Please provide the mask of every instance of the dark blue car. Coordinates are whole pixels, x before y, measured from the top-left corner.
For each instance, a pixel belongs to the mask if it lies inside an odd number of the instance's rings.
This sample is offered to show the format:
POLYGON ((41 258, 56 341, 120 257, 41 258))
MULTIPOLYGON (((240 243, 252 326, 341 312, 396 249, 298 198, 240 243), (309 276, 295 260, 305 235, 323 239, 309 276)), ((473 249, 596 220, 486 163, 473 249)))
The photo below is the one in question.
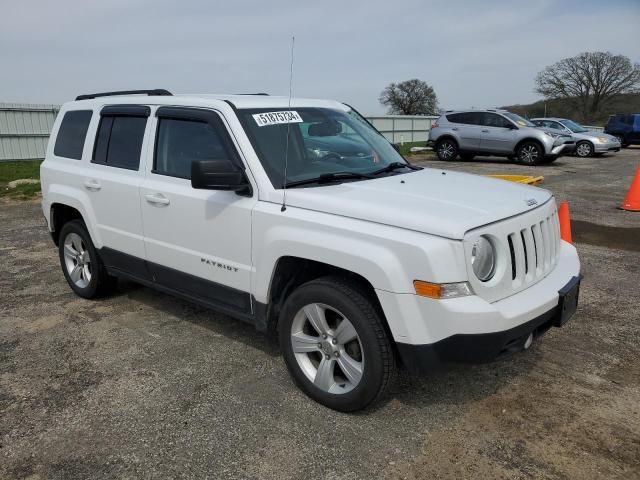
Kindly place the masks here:
POLYGON ((631 114, 619 114, 611 115, 604 129, 605 133, 615 136, 620 140, 622 147, 626 147, 633 144, 640 144, 640 113, 635 113, 631 114))

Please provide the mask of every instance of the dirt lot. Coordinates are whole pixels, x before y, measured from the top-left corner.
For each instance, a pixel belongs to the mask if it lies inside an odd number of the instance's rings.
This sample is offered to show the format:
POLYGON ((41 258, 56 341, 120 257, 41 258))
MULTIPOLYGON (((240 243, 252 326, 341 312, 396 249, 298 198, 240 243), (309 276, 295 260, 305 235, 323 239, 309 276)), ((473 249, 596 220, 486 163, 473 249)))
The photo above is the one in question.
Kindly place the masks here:
POLYGON ((527 352, 500 363, 469 367, 455 367, 423 378, 401 375, 387 400, 375 410, 356 415, 338 414, 309 401, 291 382, 275 346, 248 326, 134 284, 121 284, 117 294, 101 301, 85 301, 73 295, 64 280, 37 202, 0 202, 0 260, 4 273, 0 278, 0 478, 292 478, 354 479, 359 478, 640 478, 640 214, 617 210, 640 160, 639 147, 613 156, 584 160, 564 158, 551 165, 531 170, 499 161, 442 163, 423 159, 428 166, 482 173, 533 173, 545 175, 544 186, 571 203, 575 238, 585 274, 578 313, 564 329, 553 329, 527 352))

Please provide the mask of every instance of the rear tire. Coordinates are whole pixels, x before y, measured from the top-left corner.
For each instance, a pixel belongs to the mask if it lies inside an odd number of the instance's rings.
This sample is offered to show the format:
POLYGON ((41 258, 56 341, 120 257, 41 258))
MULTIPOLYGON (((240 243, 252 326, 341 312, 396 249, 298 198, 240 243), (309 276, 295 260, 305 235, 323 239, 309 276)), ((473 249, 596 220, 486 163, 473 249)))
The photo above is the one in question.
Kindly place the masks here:
POLYGON ((458 155, 458 147, 457 143, 453 140, 449 138, 444 138, 446 139, 439 140, 436 145, 436 151, 439 159, 443 161, 451 161, 455 160, 458 155))
POLYGON ((93 244, 90 236, 83 221, 79 220, 73 220, 66 223, 61 229, 58 243, 60 263, 65 277, 70 287, 78 296, 89 299, 100 297, 112 290, 117 281, 114 277, 109 276, 93 244))
POLYGON ((582 141, 577 144, 575 148, 575 155, 581 158, 586 158, 592 156, 594 152, 594 147, 590 142, 586 141, 582 141))
POLYGON ((394 376, 396 367, 392 345, 387 335, 378 309, 366 293, 351 282, 341 277, 324 277, 299 286, 287 299, 281 313, 278 325, 280 345, 287 368, 298 387, 312 399, 332 409, 344 412, 351 412, 365 408, 380 399, 394 376))
POLYGON ((534 141, 524 141, 518 148, 516 154, 517 162, 524 165, 528 165, 532 166, 541 164, 544 159, 544 153, 541 145, 534 141))

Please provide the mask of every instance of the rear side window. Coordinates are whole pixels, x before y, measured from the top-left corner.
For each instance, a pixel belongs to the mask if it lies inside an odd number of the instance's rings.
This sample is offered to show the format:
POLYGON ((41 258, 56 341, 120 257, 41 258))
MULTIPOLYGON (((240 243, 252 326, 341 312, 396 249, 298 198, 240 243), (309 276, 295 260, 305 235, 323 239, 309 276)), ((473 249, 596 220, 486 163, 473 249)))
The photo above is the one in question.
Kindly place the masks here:
POLYGON ((92 110, 79 110, 75 111, 70 111, 66 112, 63 118, 58 132, 54 149, 54 155, 67 158, 79 160, 82 158, 82 153, 90 121, 92 117, 92 110))
POLYGON ((191 165, 193 161, 204 160, 229 160, 230 156, 227 153, 220 134, 213 125, 207 122, 169 118, 160 118, 159 122, 153 173, 188 179, 191 177, 191 165))
POLYGON ((120 115, 116 113, 102 116, 98 129, 94 149, 93 163, 104 164, 110 166, 138 171, 143 140, 147 121, 147 117, 134 115, 128 113, 120 115))
POLYGON ((465 122, 464 121, 464 113, 454 113, 456 114, 452 114, 446 115, 446 117, 449 122, 456 123, 467 123, 465 122))

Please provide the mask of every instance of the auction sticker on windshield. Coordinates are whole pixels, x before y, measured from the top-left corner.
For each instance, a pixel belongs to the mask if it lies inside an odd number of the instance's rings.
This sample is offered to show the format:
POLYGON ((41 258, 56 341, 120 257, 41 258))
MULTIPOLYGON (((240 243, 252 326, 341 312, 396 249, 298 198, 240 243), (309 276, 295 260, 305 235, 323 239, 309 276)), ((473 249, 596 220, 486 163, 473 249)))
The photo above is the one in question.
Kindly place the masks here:
POLYGON ((253 114, 253 117, 259 127, 279 124, 292 123, 302 123, 303 121, 299 114, 295 111, 278 111, 274 112, 264 112, 266 113, 253 114))

